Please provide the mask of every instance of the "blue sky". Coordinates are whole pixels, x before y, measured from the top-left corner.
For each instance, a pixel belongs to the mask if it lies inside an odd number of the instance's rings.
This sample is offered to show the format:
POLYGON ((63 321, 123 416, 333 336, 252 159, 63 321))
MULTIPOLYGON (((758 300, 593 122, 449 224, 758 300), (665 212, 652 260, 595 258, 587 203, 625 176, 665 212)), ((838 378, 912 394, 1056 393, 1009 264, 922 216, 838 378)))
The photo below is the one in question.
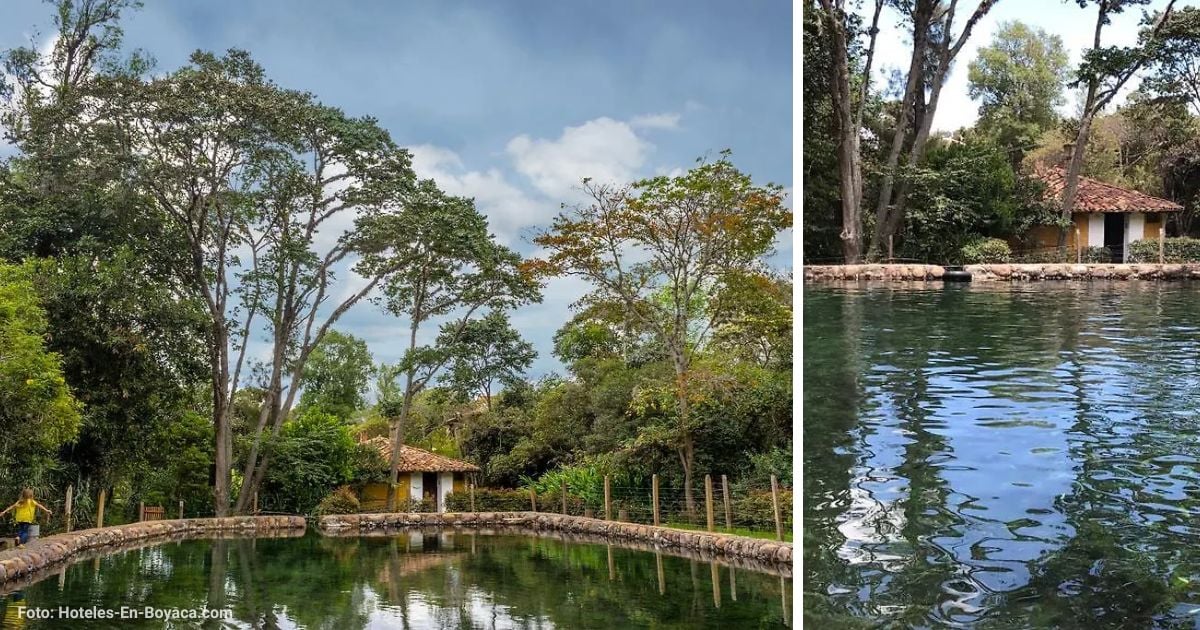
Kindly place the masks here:
MULTIPOLYGON (((562 203, 574 200, 572 186, 582 178, 621 180, 688 168, 698 156, 730 147, 736 163, 758 181, 792 185, 792 5, 784 0, 754 0, 745 2, 657 0, 474 2, 449 1, 398 2, 377 0, 337 3, 326 0, 153 1, 125 18, 126 46, 150 52, 163 72, 179 67, 193 50, 247 49, 279 85, 309 91, 354 115, 374 115, 398 143, 413 148, 418 175, 433 177, 450 193, 475 197, 499 238, 525 254, 533 250, 527 239, 530 228, 547 223, 562 203)), ((540 351, 532 375, 562 370, 550 353, 553 332, 570 316, 568 307, 585 289, 579 283, 562 280, 550 284, 543 303, 513 314, 514 324, 540 351)), ((363 303, 344 317, 337 328, 365 338, 377 360, 396 361, 402 351, 398 340, 406 323, 363 303)), ((5 0, 5 19, 0 20, 0 48, 44 41, 51 30, 50 7, 37 0, 5 0)), ((790 233, 773 261, 785 267, 791 259, 790 233)))
MULTIPOLYGON (((934 122, 935 130, 951 131, 972 124, 977 117, 978 104, 971 100, 967 92, 967 66, 976 57, 979 48, 988 45, 1001 23, 1009 21, 1020 21, 1059 36, 1069 54, 1071 67, 1077 67, 1084 50, 1092 46, 1097 8, 1093 2, 1081 9, 1075 0, 1002 0, 995 5, 973 30, 970 38, 960 52, 944 87, 934 122)), ((911 27, 899 26, 899 15, 888 7, 881 15, 877 57, 882 63, 877 67, 875 88, 880 89, 894 69, 906 71, 911 54, 911 27)), ((1133 7, 1112 18, 1111 24, 1105 26, 1102 36, 1103 45, 1130 46, 1136 44, 1143 8, 1159 12, 1166 4, 1166 0, 1152 0, 1144 7, 1133 7)), ((1061 109, 1064 115, 1075 116, 1081 106, 1081 90, 1068 91, 1066 101, 1061 109)), ((966 18, 964 6, 973 11, 978 2, 961 2, 954 32, 959 33, 966 18)), ((1175 8, 1200 5, 1200 0, 1176 0, 1175 8)), ((1138 83, 1136 77, 1113 106, 1117 105, 1138 83)), ((873 9, 873 2, 864 2, 862 12, 873 9)), ((864 13, 864 19, 869 22, 870 15, 864 13)))

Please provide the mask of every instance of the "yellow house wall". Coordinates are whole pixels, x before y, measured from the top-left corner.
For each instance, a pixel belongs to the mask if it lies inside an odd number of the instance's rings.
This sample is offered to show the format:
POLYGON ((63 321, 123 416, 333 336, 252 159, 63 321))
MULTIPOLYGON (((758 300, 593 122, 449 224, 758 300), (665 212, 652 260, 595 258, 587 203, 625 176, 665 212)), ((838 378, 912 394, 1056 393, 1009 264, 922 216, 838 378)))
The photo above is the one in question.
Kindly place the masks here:
MULTIPOLYGON (((386 508, 387 488, 389 484, 381 482, 373 482, 363 486, 360 492, 360 505, 365 510, 376 510, 386 508)), ((397 486, 398 498, 402 500, 407 499, 410 480, 410 473, 399 473, 397 486)))
POLYGON ((1162 220, 1163 213, 1147 213, 1145 217, 1144 230, 1144 239, 1149 240, 1157 240, 1159 237, 1164 224, 1162 220))
POLYGON ((454 473, 452 488, 452 492, 457 493, 466 491, 465 473, 454 473))

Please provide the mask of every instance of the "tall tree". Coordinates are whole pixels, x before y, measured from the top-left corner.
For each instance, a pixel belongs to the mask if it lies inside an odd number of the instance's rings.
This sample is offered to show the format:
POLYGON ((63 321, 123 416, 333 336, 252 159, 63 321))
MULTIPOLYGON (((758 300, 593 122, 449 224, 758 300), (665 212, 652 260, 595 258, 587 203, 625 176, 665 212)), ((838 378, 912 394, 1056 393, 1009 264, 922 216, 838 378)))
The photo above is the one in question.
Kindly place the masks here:
POLYGON ((368 388, 368 382, 374 370, 373 360, 365 340, 331 329, 314 349, 305 365, 302 378, 301 406, 314 408, 345 420, 365 404, 364 396, 368 388))
POLYGON ((308 357, 334 322, 404 262, 389 256, 396 233, 380 226, 409 200, 414 181, 407 152, 397 147, 373 119, 353 119, 305 94, 283 90, 265 78, 261 68, 240 50, 221 57, 195 52, 188 67, 159 78, 117 77, 113 83, 118 95, 106 115, 123 133, 134 180, 153 201, 185 253, 176 270, 188 291, 204 303, 209 321, 209 368, 212 387, 217 477, 213 495, 217 514, 229 512, 229 474, 232 464, 231 403, 241 383, 248 341, 259 317, 269 332, 271 352, 266 368, 265 395, 245 465, 235 511, 243 511, 264 477, 270 454, 262 448, 266 436, 277 437, 294 402, 308 357), (349 267, 364 280, 332 300, 334 280, 349 267))
MULTIPOLYGON (((1062 218, 1064 225, 1070 221, 1075 207, 1079 179, 1093 122, 1095 118, 1117 95, 1127 82, 1151 60, 1160 44, 1160 31, 1172 13, 1175 0, 1168 0, 1164 8, 1153 21, 1149 29, 1143 32, 1139 44, 1133 47, 1102 46, 1103 28, 1110 23, 1112 16, 1122 13, 1131 6, 1144 6, 1152 0, 1076 0, 1080 7, 1085 8, 1094 1, 1098 10, 1093 35, 1092 47, 1086 51, 1077 73, 1074 85, 1085 85, 1085 92, 1077 132, 1069 157, 1062 195, 1062 218)), ((1058 247, 1065 247, 1068 232, 1065 227, 1059 230, 1058 247)))
POLYGON ((1003 147, 1009 150, 1013 164, 1020 164, 1022 153, 1034 144, 1043 132, 1057 124, 1059 118, 1056 108, 1064 102, 1063 90, 1067 77, 1068 57, 1060 37, 1017 21, 1001 23, 989 45, 980 49, 975 59, 968 66, 968 93, 971 98, 980 102, 978 128, 995 139, 1003 147))
POLYGON ((503 312, 493 311, 484 317, 464 324, 460 332, 456 326, 452 326, 449 332, 458 338, 440 340, 439 345, 448 349, 451 356, 449 368, 441 380, 461 398, 468 400, 480 394, 484 396, 489 412, 493 407, 493 393, 497 384, 508 387, 518 383, 537 355, 532 345, 522 339, 520 335, 511 325, 507 316, 503 312))
POLYGON ((906 17, 911 21, 913 30, 913 48, 903 96, 899 106, 894 132, 880 183, 875 211, 875 226, 868 249, 868 257, 876 256, 884 242, 896 233, 903 220, 909 185, 901 176, 901 158, 904 153, 903 170, 910 171, 918 167, 924 156, 943 86, 954 61, 977 24, 999 0, 981 0, 956 36, 954 32, 958 0, 950 0, 945 6, 937 0, 914 0, 906 17))
POLYGON ((29 276, 30 268, 0 265, 0 430, 5 436, 0 453, 0 467, 6 470, 13 459, 53 448, 75 437, 80 425, 80 406, 71 393, 63 377, 60 357, 45 349, 46 319, 29 276))
POLYGON ((864 112, 871 82, 871 71, 878 32, 878 25, 884 1, 875 0, 871 24, 867 32, 869 41, 856 99, 853 95, 850 53, 855 36, 853 23, 846 9, 844 0, 819 0, 830 40, 829 84, 837 138, 837 148, 842 226, 840 236, 845 263, 858 263, 862 253, 862 234, 863 158, 861 150, 861 132, 864 112))
POLYGON ((674 392, 678 424, 672 439, 684 473, 686 505, 690 512, 695 507, 692 486, 696 448, 690 410, 693 359, 711 339, 712 323, 722 316, 723 303, 708 298, 719 293, 726 283, 753 269, 771 248, 778 233, 791 225, 791 214, 783 204, 782 189, 776 185, 758 186, 734 167, 726 150, 718 161, 700 164, 679 177, 658 177, 620 186, 582 182, 591 202, 568 210, 557 216, 551 227, 534 238, 548 253, 540 265, 545 272, 579 277, 589 282, 594 290, 579 304, 608 303, 620 305, 626 317, 645 330, 651 331, 668 354, 675 375, 674 392))
MULTIPOLYGON (((407 347, 399 365, 394 368, 393 377, 404 377, 397 398, 389 398, 383 412, 389 419, 389 429, 393 445, 387 505, 391 510, 395 505, 399 458, 404 438, 404 428, 415 397, 452 358, 447 349, 457 343, 474 314, 482 309, 500 310, 540 300, 540 286, 523 270, 521 256, 498 243, 489 231, 486 218, 476 210, 473 200, 444 195, 430 179, 420 183, 408 206, 399 213, 382 221, 377 229, 393 231, 403 238, 394 248, 407 263, 395 272, 384 286, 384 304, 391 313, 408 318, 409 332, 407 347), (457 313, 461 317, 443 326, 436 345, 418 345, 419 333, 430 321, 457 313)), ((364 262, 368 269, 377 264, 391 264, 389 259, 366 255, 364 262)))

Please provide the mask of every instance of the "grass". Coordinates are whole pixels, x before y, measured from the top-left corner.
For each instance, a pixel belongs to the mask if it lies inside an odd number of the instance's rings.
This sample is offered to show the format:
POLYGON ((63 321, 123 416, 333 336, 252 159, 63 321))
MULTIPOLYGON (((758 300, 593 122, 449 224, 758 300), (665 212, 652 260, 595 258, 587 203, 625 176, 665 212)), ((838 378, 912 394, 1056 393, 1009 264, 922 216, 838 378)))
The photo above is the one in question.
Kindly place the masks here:
MULTIPOLYGON (((770 531, 737 527, 730 529, 722 527, 717 527, 715 533, 723 533, 762 539, 776 540, 776 536, 774 531, 770 531)), ((701 524, 694 524, 684 521, 669 521, 663 523, 663 526, 680 529, 706 531, 707 527, 701 524)), ((793 537, 790 529, 784 531, 784 541, 792 542, 793 537)))

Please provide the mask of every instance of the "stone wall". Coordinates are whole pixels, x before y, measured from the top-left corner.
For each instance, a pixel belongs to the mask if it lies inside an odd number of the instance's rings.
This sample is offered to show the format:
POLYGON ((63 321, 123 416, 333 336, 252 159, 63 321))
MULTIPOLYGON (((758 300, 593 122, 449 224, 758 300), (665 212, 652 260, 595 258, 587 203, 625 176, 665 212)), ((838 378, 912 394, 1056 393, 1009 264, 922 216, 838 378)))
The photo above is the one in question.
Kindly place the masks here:
POLYGON ((148 521, 57 534, 37 539, 22 547, 0 552, 0 592, 9 592, 20 585, 35 581, 49 569, 78 558, 93 550, 102 554, 124 549, 170 540, 252 535, 260 536, 301 535, 306 527, 305 518, 296 516, 248 516, 236 517, 148 521))
POLYGON ((803 267, 804 279, 808 281, 878 280, 903 281, 941 280, 945 270, 942 266, 915 264, 861 264, 859 265, 807 265, 803 267))
POLYGON ((535 532, 559 532, 595 536, 604 541, 652 544, 657 547, 689 550, 717 556, 744 558, 760 563, 787 567, 791 567, 793 548, 791 543, 724 534, 704 532, 549 513, 519 512, 481 513, 411 513, 332 515, 321 517, 319 523, 321 531, 330 535, 356 535, 385 528, 438 527, 497 527, 522 528, 535 532))
MULTIPOLYGON (((963 268, 972 275, 972 281, 1049 280, 1130 280, 1134 279, 1155 280, 1167 280, 1200 279, 1200 264, 989 264, 985 265, 968 265, 963 268)), ((868 280, 898 282, 903 281, 940 281, 945 271, 944 267, 927 265, 885 264, 864 265, 828 265, 803 267, 804 279, 811 282, 831 282, 868 280)))

